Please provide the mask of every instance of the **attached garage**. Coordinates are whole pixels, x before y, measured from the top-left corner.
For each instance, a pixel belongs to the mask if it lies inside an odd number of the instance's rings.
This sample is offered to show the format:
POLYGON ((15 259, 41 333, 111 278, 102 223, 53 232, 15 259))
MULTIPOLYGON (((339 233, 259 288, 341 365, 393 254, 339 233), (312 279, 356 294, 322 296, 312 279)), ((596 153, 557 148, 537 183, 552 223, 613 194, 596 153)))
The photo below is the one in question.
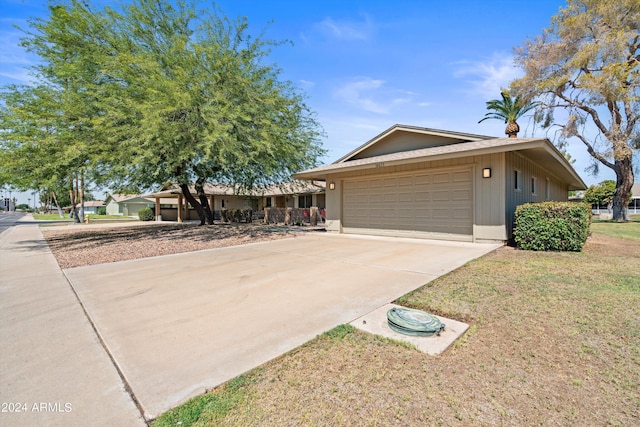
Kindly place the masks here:
POLYGON ((472 172, 471 168, 425 171, 409 174, 393 175, 371 178, 345 180, 343 184, 343 233, 380 234, 402 236, 414 236, 418 233, 426 233, 425 237, 442 237, 446 234, 450 239, 471 241, 473 232, 473 209, 472 172))
POLYGON ((564 157, 549 140, 537 138, 498 138, 402 125, 395 125, 331 164, 297 173, 294 178, 326 182, 326 218, 327 230, 332 232, 482 242, 506 241, 511 238, 515 208, 522 203, 552 200, 567 201, 569 190, 579 190, 587 187, 564 157), (544 183, 544 192, 540 187, 544 183))

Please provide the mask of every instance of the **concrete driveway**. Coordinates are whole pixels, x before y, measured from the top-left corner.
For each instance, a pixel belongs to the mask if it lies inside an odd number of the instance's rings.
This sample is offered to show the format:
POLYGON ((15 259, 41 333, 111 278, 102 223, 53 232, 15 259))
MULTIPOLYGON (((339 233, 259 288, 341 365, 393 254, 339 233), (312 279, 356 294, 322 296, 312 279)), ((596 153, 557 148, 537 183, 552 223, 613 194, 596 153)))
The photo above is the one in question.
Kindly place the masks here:
POLYGON ((264 363, 304 343, 337 325, 347 323, 462 265, 495 249, 498 245, 460 243, 405 239, 348 236, 318 233, 287 239, 227 248, 69 269, 64 271, 142 408, 147 419, 155 418, 163 412, 232 378, 264 363))

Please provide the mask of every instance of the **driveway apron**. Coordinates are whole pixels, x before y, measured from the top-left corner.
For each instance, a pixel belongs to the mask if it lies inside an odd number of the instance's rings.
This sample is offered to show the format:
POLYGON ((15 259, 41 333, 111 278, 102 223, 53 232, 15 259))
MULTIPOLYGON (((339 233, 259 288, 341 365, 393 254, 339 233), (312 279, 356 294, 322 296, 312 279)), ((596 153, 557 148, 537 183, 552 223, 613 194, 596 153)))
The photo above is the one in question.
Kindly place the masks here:
POLYGON ((64 271, 141 406, 147 419, 155 418, 163 412, 232 378, 264 363, 304 343, 335 326, 347 323, 498 247, 494 245, 335 235, 316 233, 294 238, 197 252, 69 269, 64 271))

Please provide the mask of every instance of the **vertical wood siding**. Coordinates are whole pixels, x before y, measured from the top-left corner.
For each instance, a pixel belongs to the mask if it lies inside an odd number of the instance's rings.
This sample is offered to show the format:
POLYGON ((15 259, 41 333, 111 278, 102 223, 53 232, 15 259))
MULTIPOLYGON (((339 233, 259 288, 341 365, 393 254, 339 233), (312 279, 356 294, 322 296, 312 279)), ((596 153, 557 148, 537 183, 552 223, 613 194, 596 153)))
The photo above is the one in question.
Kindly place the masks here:
POLYGON ((513 229, 515 208, 518 206, 525 203, 534 203, 548 201, 568 201, 568 187, 555 177, 548 172, 540 165, 534 163, 517 153, 510 152, 506 154, 506 167, 505 171, 506 177, 506 185, 505 192, 506 196, 505 213, 508 233, 510 237, 513 229), (518 190, 515 189, 515 171, 520 171, 522 188, 518 190), (532 191, 532 186, 531 182, 532 178, 536 179, 537 186, 535 194, 532 191), (547 195, 547 182, 549 186, 549 190, 547 195))

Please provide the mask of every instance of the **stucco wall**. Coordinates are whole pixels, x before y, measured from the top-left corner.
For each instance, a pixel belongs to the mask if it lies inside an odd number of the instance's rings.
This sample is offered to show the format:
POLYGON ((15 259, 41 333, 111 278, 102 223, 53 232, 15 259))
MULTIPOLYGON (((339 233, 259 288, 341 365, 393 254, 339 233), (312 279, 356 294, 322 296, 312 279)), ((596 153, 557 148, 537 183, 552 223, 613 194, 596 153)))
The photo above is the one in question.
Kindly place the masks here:
POLYGON ((106 206, 106 213, 109 215, 123 215, 120 205, 112 199, 109 202, 106 206))

